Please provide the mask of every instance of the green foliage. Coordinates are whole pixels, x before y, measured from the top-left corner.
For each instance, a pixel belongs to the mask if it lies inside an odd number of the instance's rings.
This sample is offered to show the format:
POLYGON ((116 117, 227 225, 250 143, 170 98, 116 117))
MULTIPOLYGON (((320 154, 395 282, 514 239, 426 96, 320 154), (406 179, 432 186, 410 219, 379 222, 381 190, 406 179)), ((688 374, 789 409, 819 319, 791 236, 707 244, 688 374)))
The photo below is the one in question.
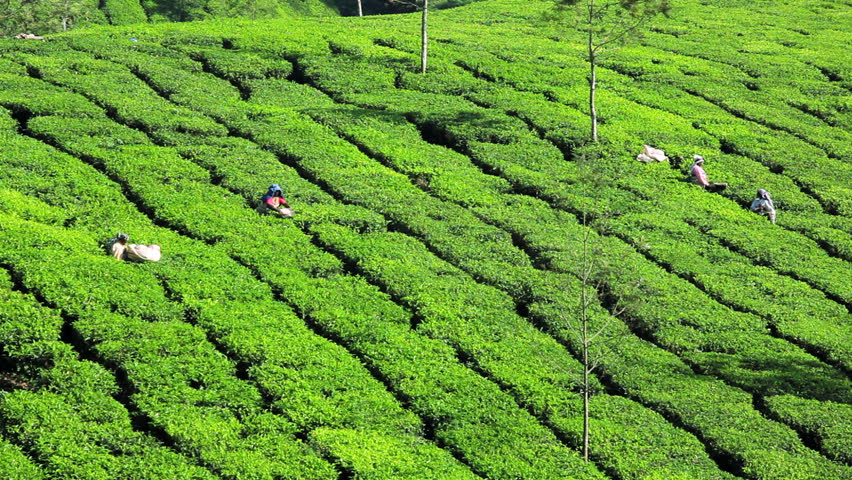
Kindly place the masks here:
MULTIPOLYGON (((709 4, 686 2, 675 19, 661 20, 642 41, 603 61, 605 135, 598 146, 585 145, 583 52, 530 26, 547 5, 494 0, 432 17, 440 31, 430 75, 412 73, 414 16, 341 21, 233 22, 135 27, 65 35, 46 42, 0 42, 0 137, 5 151, 0 170, 0 335, 5 394, 0 402, 0 428, 15 470, 37 464, 49 478, 334 478, 343 474, 366 478, 557 478, 588 477, 729 479, 710 456, 746 479, 843 478, 849 475, 843 407, 849 402, 848 264, 852 229, 846 213, 848 67, 837 60, 838 34, 810 17, 827 12, 825 5, 709 4), (594 325, 610 324, 618 347, 600 367, 592 407, 592 466, 584 465, 572 451, 582 440, 573 376, 579 344, 563 324, 578 308, 564 298, 579 287, 570 274, 584 234, 594 235, 600 259, 611 267, 591 316, 594 325), (128 264, 109 258, 101 244, 120 230, 137 241, 162 244, 165 256, 157 264, 128 264), (723 195, 711 195, 682 181, 693 152, 706 155, 711 177, 732 182, 723 195), (297 215, 289 220, 256 215, 257 199, 271 182, 281 184, 297 215), (775 226, 745 210, 758 186, 771 190, 781 213, 775 226), (627 298, 637 276, 642 278, 644 303, 629 305, 626 321, 614 320, 606 308, 627 298), (666 149, 670 162, 643 166, 632 160, 644 142, 666 149), (574 159, 596 158, 601 179, 589 188, 574 159), (148 425, 170 444, 167 450, 131 426, 148 425), (591 212, 592 230, 577 224, 576 212, 591 212)), ((227 4, 181 4, 198 16, 230 12, 227 4)), ((564 29, 559 39, 582 40, 578 33, 564 29)))
POLYGON ((42 470, 38 467, 29 459, 15 446, 9 443, 5 439, 0 439, 0 473, 5 478, 12 480, 41 480, 46 478, 42 470))
POLYGON ((313 430, 310 439, 319 451, 327 451, 332 456, 341 460, 342 469, 349 474, 365 479, 418 479, 463 480, 479 478, 468 470, 460 468, 458 464, 446 461, 446 457, 440 455, 435 446, 414 438, 392 437, 369 431, 349 430, 336 430, 325 428, 313 430), (374 452, 383 452, 382 456, 376 456, 374 452))
POLYGON ((85 25, 106 23, 103 12, 99 8, 99 2, 92 0, 36 0, 32 1, 12 0, 4 0, 0 5, 0 34, 10 36, 20 33, 31 33, 41 35, 63 31, 85 25))
POLYGON ((148 18, 139 1, 135 0, 105 0, 102 7, 103 11, 111 25, 127 25, 146 22, 148 18))
POLYGON ((766 399, 769 411, 775 416, 794 425, 808 438, 819 445, 821 451, 834 460, 848 464, 852 463, 852 456, 848 448, 852 437, 852 407, 848 404, 829 402, 817 402, 790 396, 774 396, 766 399))

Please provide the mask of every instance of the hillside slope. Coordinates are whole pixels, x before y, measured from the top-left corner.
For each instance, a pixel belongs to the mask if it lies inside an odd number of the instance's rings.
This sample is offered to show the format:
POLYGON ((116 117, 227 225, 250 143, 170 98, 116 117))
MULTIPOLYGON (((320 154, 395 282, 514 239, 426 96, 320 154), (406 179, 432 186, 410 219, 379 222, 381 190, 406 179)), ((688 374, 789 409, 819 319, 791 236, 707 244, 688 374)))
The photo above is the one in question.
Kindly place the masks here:
POLYGON ((851 320, 852 194, 849 40, 851 7, 832 3, 683 2, 669 19, 658 19, 642 41, 603 59, 600 81, 601 144, 587 143, 586 71, 580 34, 540 23, 546 4, 489 0, 431 15, 430 72, 418 74, 419 15, 151 24, 79 30, 40 41, 0 42, 0 478, 220 479, 843 479, 852 478, 852 324, 851 320), (570 323, 579 313, 578 261, 589 245, 605 267, 590 312, 593 326, 604 326, 608 350, 593 378, 591 463, 580 459, 581 403, 575 381, 580 350, 570 323), (164 260, 149 264, 120 263, 104 253, 104 244, 117 232, 128 232, 133 242, 161 244, 164 260), (281 184, 297 215, 287 220, 255 213, 257 199, 271 183, 281 184), (685 181, 693 153, 704 155, 711 178, 732 185, 716 195, 685 181), (757 188, 769 189, 779 211, 777 225, 747 210, 757 188), (670 161, 645 165, 634 160, 644 143, 665 149, 670 161))

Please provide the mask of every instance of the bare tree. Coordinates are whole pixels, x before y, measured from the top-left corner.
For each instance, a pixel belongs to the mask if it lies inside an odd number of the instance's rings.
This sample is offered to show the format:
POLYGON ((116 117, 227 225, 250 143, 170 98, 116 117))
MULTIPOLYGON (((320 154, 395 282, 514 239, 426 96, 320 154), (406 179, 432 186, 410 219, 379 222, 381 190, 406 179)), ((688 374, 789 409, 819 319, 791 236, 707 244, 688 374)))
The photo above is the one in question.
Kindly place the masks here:
MULTIPOLYGON (((577 246, 566 251, 571 255, 572 276, 579 281, 579 289, 572 287, 572 293, 565 293, 565 308, 559 313, 561 330, 567 333, 569 343, 575 347, 575 355, 579 356, 581 372, 568 371, 578 386, 583 399, 582 414, 583 423, 582 442, 582 454, 585 461, 589 461, 591 400, 595 391, 594 377, 604 361, 620 344, 627 332, 623 329, 614 328, 617 321, 640 303, 644 280, 640 277, 634 281, 625 278, 612 261, 613 255, 606 251, 605 242, 597 232, 607 230, 606 224, 611 217, 606 211, 591 215, 589 207, 583 206, 578 214, 581 226, 581 234, 576 240, 577 246), (617 299, 612 294, 611 283, 616 276, 620 285, 617 299), (571 303, 577 308, 570 308, 571 303)), ((580 170, 581 195, 586 197, 588 192, 597 190, 607 181, 594 160, 578 159, 580 170)))
POLYGON ((668 15, 670 9, 669 0, 552 0, 556 3, 552 18, 570 23, 573 27, 578 28, 585 33, 586 57, 590 65, 589 84, 589 109, 591 120, 591 137, 593 142, 598 142, 598 119, 596 101, 597 75, 597 62, 600 55, 636 39, 641 35, 641 27, 658 14, 668 15))
POLYGON ((389 0, 393 3, 406 5, 420 10, 422 14, 421 19, 421 59, 420 72, 425 74, 427 70, 428 46, 428 4, 429 0, 389 0))

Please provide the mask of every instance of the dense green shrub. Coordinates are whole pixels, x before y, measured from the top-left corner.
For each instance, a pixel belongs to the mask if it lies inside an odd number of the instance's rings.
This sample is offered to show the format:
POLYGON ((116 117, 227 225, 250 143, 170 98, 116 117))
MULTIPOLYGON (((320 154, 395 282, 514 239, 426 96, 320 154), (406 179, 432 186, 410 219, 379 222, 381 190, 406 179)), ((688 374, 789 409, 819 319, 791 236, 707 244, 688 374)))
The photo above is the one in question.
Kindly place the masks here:
POLYGON ((769 411, 774 415, 795 426, 802 431, 805 436, 817 444, 826 455, 840 462, 852 465, 852 456, 848 448, 852 439, 852 407, 848 404, 828 402, 817 402, 791 396, 772 396, 765 400, 769 411))
MULTIPOLYGON (((113 375, 92 363, 72 360, 68 344, 50 339, 58 325, 87 345, 93 358, 127 378, 129 404, 183 454, 223 477, 300 475, 282 464, 298 448, 319 448, 326 459, 350 475, 381 478, 394 468, 427 477, 414 466, 439 465, 449 473, 550 478, 580 470, 565 446, 578 444, 576 403, 564 371, 534 364, 545 356, 567 365, 576 347, 562 320, 575 307, 562 299, 576 257, 577 211, 614 215, 611 223, 595 222, 603 257, 618 267, 603 289, 617 300, 637 273, 647 280, 646 297, 612 333, 626 337, 620 351, 602 365, 600 379, 628 398, 597 395, 593 457, 598 467, 623 478, 724 478, 703 450, 746 478, 844 478, 849 472, 807 449, 786 423, 828 458, 843 459, 843 431, 822 426, 848 399, 848 378, 804 351, 847 372, 849 224, 845 215, 848 140, 845 92, 850 70, 837 59, 837 33, 790 5, 724 5, 739 15, 719 16, 719 5, 691 2, 681 7, 697 28, 666 18, 638 45, 607 58, 600 72, 604 142, 593 148, 585 145, 585 71, 574 31, 547 35, 525 23, 545 7, 497 0, 434 17, 441 33, 432 45, 431 74, 416 75, 416 17, 364 19, 359 23, 293 21, 287 24, 226 23, 159 28, 3 44, 0 135, 7 159, 0 166, 0 235, 11 250, 0 253, 16 284, 64 312, 69 323, 36 308, 7 304, 34 324, 14 319, 0 328, 20 374, 56 391, 55 410, 92 433, 84 441, 104 476, 121 477, 136 460, 102 453, 98 431, 126 428, 105 418, 127 416, 106 399, 117 391, 113 375), (118 229, 164 245, 172 255, 158 265, 104 263, 100 244, 118 229), (256 216, 251 209, 268 183, 283 183, 298 212, 292 224, 256 216), (708 156, 711 176, 733 184, 723 195, 709 195, 681 181, 695 152, 708 156), (782 212, 775 227, 745 211, 757 185, 771 190, 782 212), (595 155, 609 182, 589 193, 575 159, 595 155), (667 150, 670 163, 641 166, 631 160, 643 142, 667 150), (139 299, 100 292, 122 275, 141 287, 139 299), (84 272, 94 276, 96 293, 86 296, 84 272), (665 455, 679 444, 690 445, 687 457, 665 455), (419 449, 421 428, 437 440, 419 449), (373 442, 352 447, 358 430, 373 442), (295 431, 308 437, 309 445, 291 441, 295 431), (278 238, 280 250, 266 247, 265 238, 278 238), (547 334, 531 329, 515 308, 547 334), (171 393, 195 405, 171 402, 171 393), (756 30, 763 38, 734 35, 756 30), (42 258, 56 268, 31 265, 42 258)), ((32 426, 26 433, 46 440, 35 449, 25 445, 24 434, 7 436, 33 459, 65 441, 52 429, 32 426)), ((35 412, 54 400, 20 394, 10 420, 31 403, 35 412)), ((76 462, 46 454, 41 465, 77 471, 76 462)), ((299 458, 331 476, 333 467, 310 456, 299 458)), ((162 450, 150 449, 142 458, 154 465, 162 450)), ((808 8, 819 14, 831 11, 822 3, 808 8)), ((610 318, 596 307, 595 323, 610 318)))
POLYGON ((110 24, 115 25, 126 25, 146 22, 148 18, 140 2, 135 0, 105 0, 101 6, 110 24))
POLYGON ((5 478, 12 480, 41 480, 46 478, 44 472, 38 467, 15 446, 9 443, 4 439, 0 439, 0 473, 5 478))

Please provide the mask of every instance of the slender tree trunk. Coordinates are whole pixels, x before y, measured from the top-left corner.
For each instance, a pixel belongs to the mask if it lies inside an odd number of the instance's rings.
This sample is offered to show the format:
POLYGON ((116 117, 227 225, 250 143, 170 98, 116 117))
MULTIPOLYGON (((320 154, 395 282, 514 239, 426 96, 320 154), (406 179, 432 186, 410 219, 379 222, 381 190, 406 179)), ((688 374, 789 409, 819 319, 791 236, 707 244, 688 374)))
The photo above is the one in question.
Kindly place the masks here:
POLYGON ((595 53, 595 34, 594 30, 595 22, 595 0, 589 0, 588 6, 589 8, 589 16, 587 25, 589 28, 589 37, 586 46, 589 50, 589 116, 592 122, 592 142, 598 143, 598 109, 595 100, 595 95, 598 83, 597 72, 597 59, 595 53))
POLYGON ((68 18, 63 16, 61 21, 62 25, 63 32, 68 30, 67 26, 68 22, 68 18))
MULTIPOLYGON (((589 458, 589 423, 590 381, 589 377, 590 369, 587 305, 589 304, 587 288, 590 280, 590 269, 588 255, 588 236, 585 236, 583 243, 583 254, 581 280, 581 324, 582 364, 583 372, 582 379, 583 401, 583 459, 588 462, 589 458)), ((585 224, 585 214, 582 222, 585 224)))
POLYGON ((598 138, 598 128, 596 104, 596 59, 593 52, 590 55, 591 61, 590 84, 590 96, 589 100, 590 104, 591 130, 592 141, 597 144, 598 138))
POLYGON ((589 102, 591 125, 591 135, 593 143, 597 143, 598 139, 596 100, 596 54, 594 46, 594 32, 593 28, 594 24, 595 0, 590 0, 588 6, 589 6, 588 15, 588 38, 587 42, 588 52, 588 58, 590 65, 589 88, 589 102))
POLYGON ((428 0, 423 0, 423 4, 421 28, 422 38, 421 61, 421 73, 426 73, 427 69, 428 41, 427 29, 428 19, 428 0))
POLYGON ((361 0, 357 0, 358 14, 359 18, 363 16, 362 6, 362 2, 361 0))

